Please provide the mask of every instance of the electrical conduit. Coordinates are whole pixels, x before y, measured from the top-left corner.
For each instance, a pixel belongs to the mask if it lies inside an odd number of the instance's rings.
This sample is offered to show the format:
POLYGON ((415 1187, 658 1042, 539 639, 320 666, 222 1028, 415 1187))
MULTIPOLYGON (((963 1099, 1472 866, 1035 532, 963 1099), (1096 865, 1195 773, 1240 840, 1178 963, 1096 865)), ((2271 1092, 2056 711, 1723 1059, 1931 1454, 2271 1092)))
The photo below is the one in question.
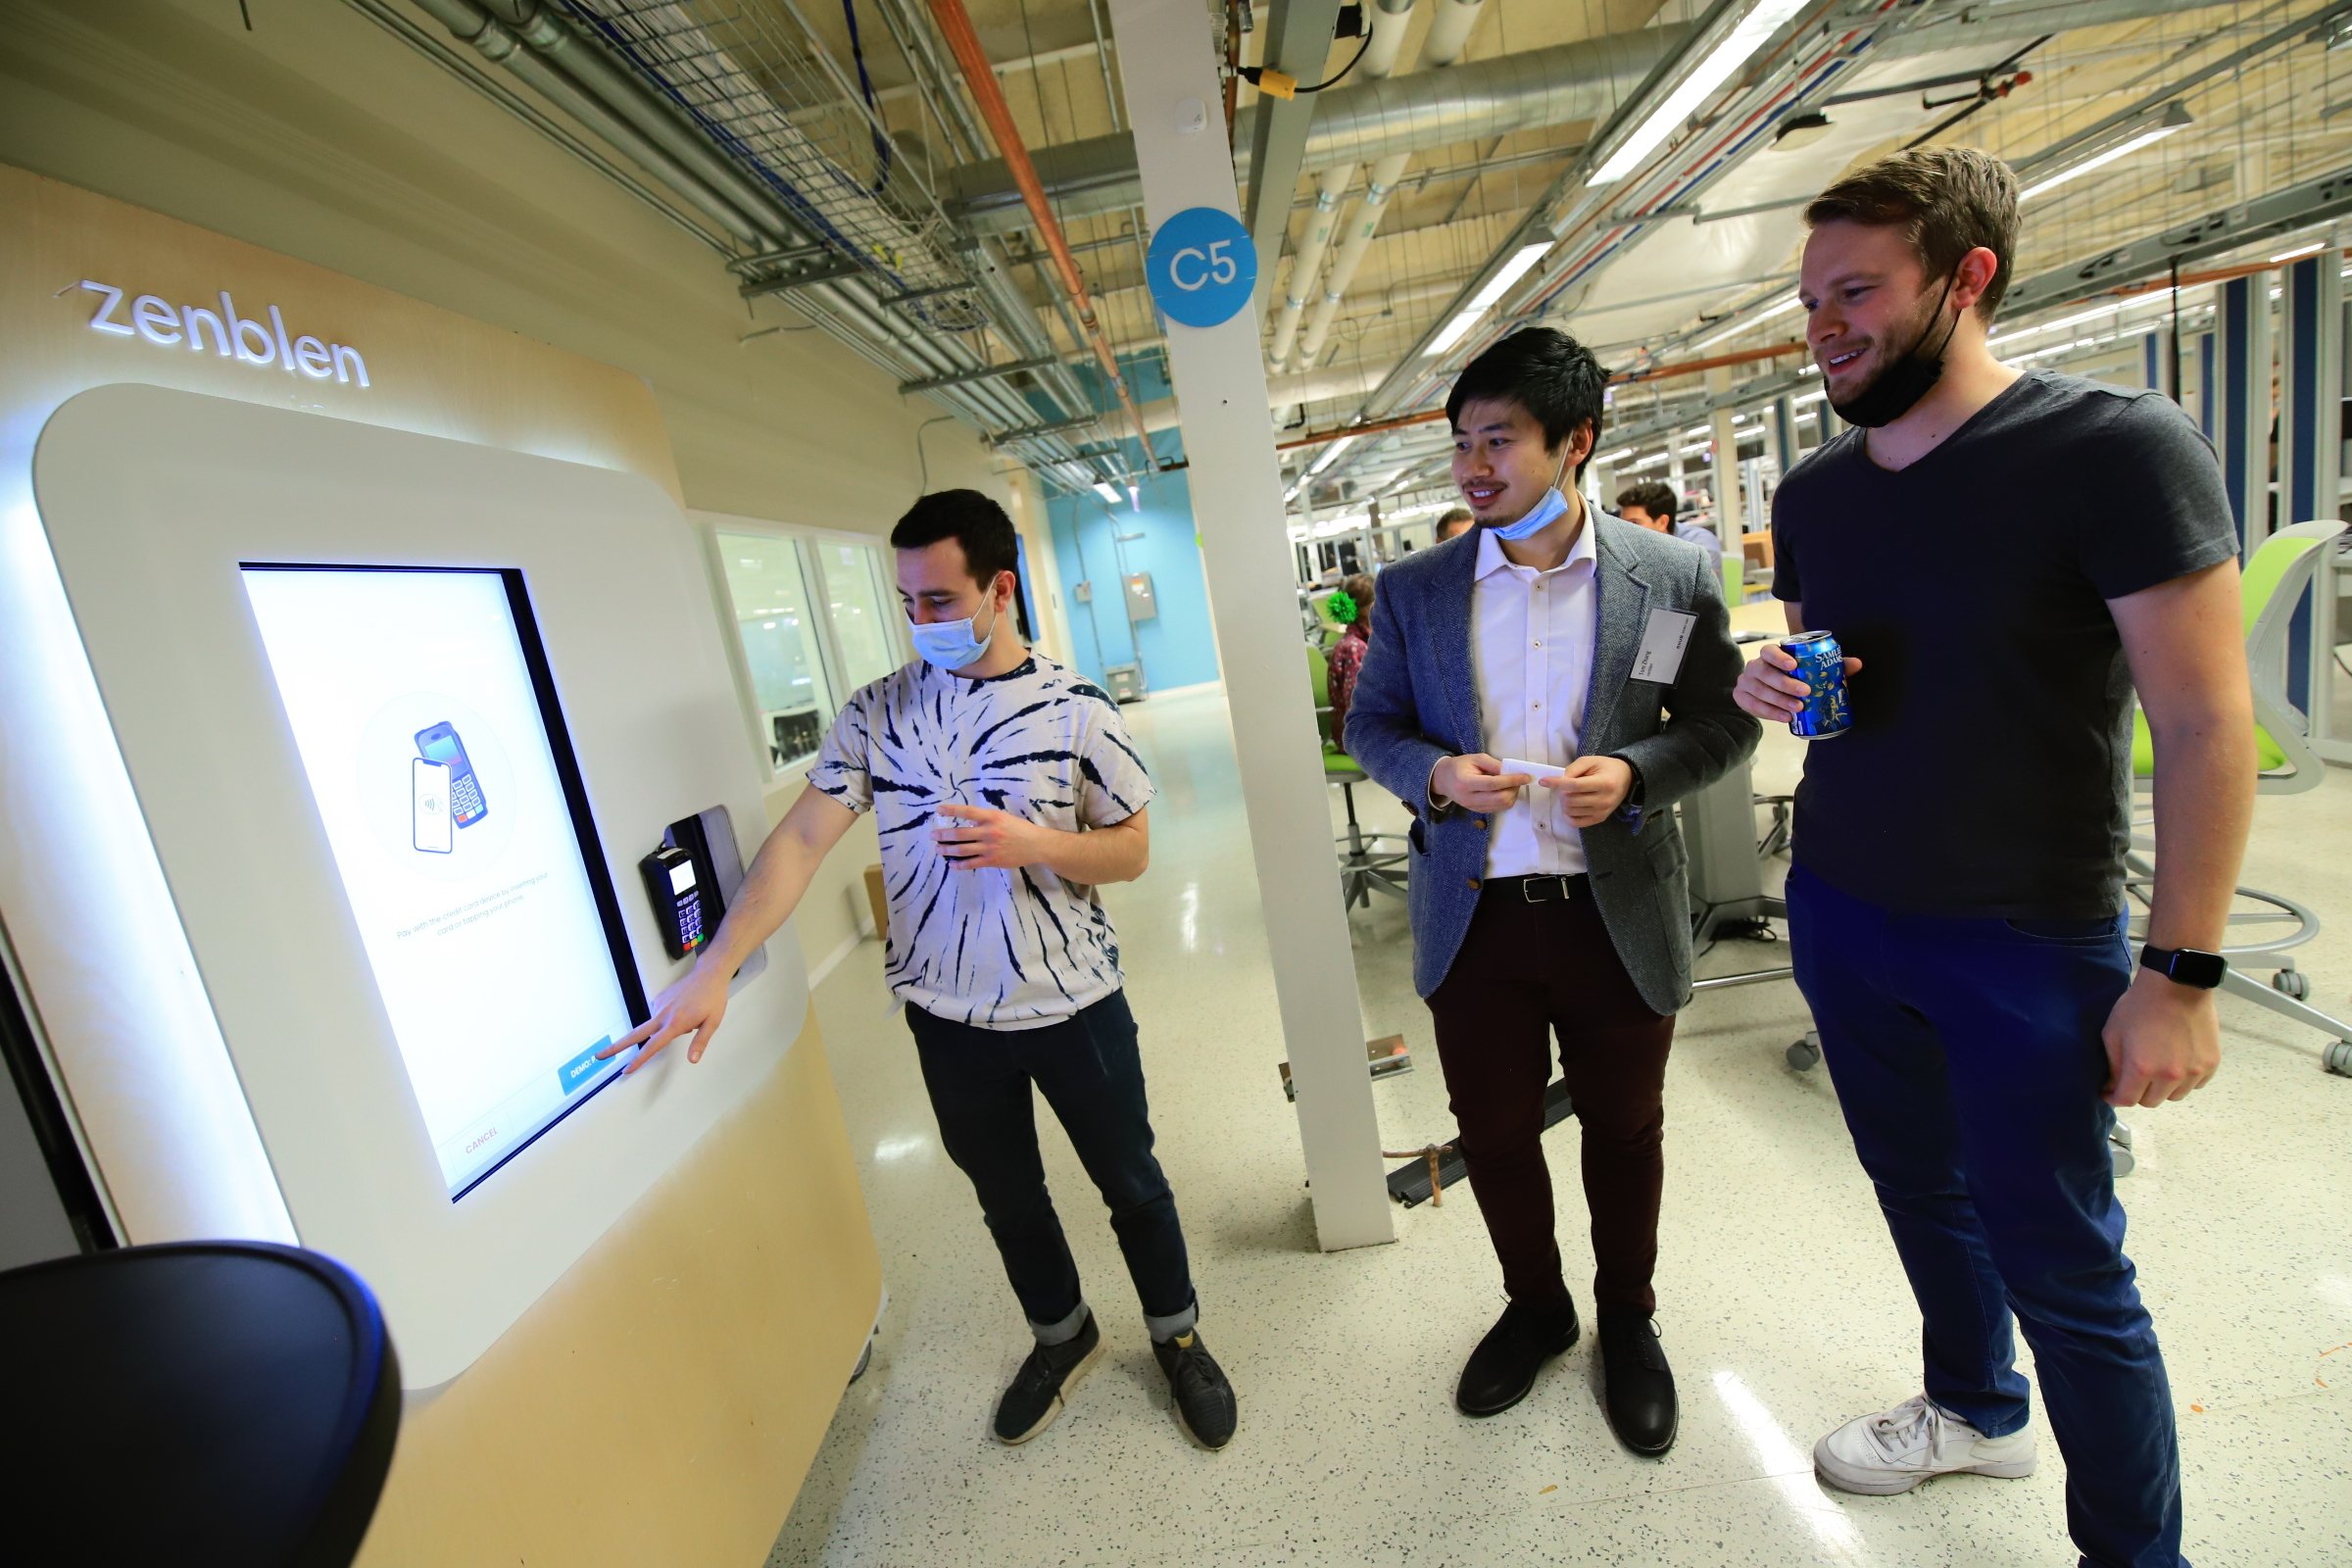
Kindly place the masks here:
MULTIPOLYGON (((1385 206, 1411 162, 1412 153, 1390 154, 1373 165, 1365 193, 1351 217, 1345 240, 1332 262, 1325 289, 1299 344, 1301 364, 1310 368, 1325 343, 1341 303, 1367 252, 1385 214, 1385 206)), ((1481 15, 1486 0, 1438 0, 1439 9, 1424 43, 1420 64, 1423 70, 1440 70, 1457 63, 1481 15)))
MULTIPOLYGON (((1270 366, 1279 371, 1290 354, 1308 295, 1324 260, 1338 218, 1340 204, 1360 167, 1352 161, 1326 170, 1318 178, 1314 208, 1294 258, 1283 306, 1278 314, 1268 355, 1270 366)), ((1372 36, 1356 74, 1366 80, 1380 80, 1392 75, 1416 0, 1379 0, 1379 8, 1372 14, 1372 36)))
POLYGON ((1157 466, 1150 433, 1129 391, 1061 227, 1053 213, 1024 143, 962 0, 929 0, 931 11, 1021 193, 1025 205, 1052 257, 1064 290, 1109 384, 1134 427, 1147 466, 1157 466))

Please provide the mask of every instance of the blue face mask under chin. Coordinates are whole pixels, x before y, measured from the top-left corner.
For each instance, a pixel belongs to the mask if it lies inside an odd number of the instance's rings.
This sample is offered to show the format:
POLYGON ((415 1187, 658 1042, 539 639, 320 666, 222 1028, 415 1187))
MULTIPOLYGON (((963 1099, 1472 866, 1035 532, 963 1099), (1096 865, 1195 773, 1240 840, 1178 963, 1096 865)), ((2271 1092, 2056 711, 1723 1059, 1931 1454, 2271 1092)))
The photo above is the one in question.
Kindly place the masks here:
POLYGON ((1569 513, 1571 505, 1559 486, 1566 477, 1568 459, 1564 456, 1551 486, 1544 495, 1523 517, 1512 523, 1488 525, 1498 538, 1508 541, 1522 541, 1535 535, 1569 513))
POLYGON ((1543 498, 1524 517, 1510 524, 1493 525, 1493 530, 1498 538, 1510 541, 1520 541, 1531 537, 1568 514, 1571 506, 1562 491, 1555 485, 1547 490, 1543 498))
POLYGON ((975 616, 947 622, 925 623, 909 622, 910 639, 917 655, 930 664, 944 671, 952 672, 975 664, 985 656, 1001 620, 1001 615, 992 619, 991 631, 984 637, 975 635, 975 616))

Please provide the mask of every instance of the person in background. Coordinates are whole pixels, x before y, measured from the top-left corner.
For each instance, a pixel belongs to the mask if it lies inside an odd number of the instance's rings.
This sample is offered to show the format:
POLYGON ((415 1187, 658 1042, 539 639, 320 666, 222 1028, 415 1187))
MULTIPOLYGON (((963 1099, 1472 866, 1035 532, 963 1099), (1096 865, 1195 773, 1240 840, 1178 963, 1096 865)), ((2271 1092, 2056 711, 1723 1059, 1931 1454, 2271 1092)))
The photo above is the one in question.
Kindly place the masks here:
POLYGON ((1234 1392, 1198 1332, 1199 1307, 1174 1199, 1155 1156, 1136 1024, 1123 995, 1116 939, 1096 889, 1141 876, 1150 858, 1147 810, 1155 790, 1107 693, 1022 644, 1013 623, 1016 549, 1013 525, 996 501, 969 489, 922 496, 893 529, 897 580, 917 660, 855 693, 839 715, 804 789, 755 858, 736 899, 693 970, 658 998, 651 1020, 599 1054, 645 1047, 625 1073, 639 1073, 667 1043, 692 1036, 688 1061, 699 1061, 724 1019, 730 976, 793 913, 818 864, 863 811, 877 815, 889 907, 884 980, 904 1005, 946 1153, 970 1180, 1035 1344, 996 1408, 994 1434, 1004 1445, 1024 1444, 1051 1423, 1104 1348, 1043 1175, 1032 1094, 1043 1094, 1104 1200, 1181 1423, 1203 1447, 1223 1447, 1237 1426, 1234 1392))
POLYGON ((1678 499, 1672 486, 1654 479, 1634 484, 1620 491, 1616 499, 1618 514, 1623 520, 1695 544, 1707 552, 1719 569, 1724 547, 1716 532, 1698 524, 1677 520, 1678 499))
POLYGON ((1369 645, 1348 725, 1350 756, 1414 813, 1409 897, 1416 990, 1428 1001, 1461 1152, 1501 1269, 1508 1305, 1469 1356, 1456 1387, 1457 1409, 1493 1417, 1530 1394, 1544 1365, 1576 1344, 1581 1326, 1564 1273, 1543 1133, 1554 1050, 1580 1122, 1583 1188, 1590 1216, 1604 1410, 1620 1442, 1644 1456, 1665 1453, 1678 1433, 1679 1400, 1656 1322, 1653 1285, 1664 1168, 1662 1093, 1676 1011, 1690 1000, 1691 925, 1683 848, 1671 806, 1723 775, 1755 748, 1761 727, 1732 701, 1740 665, 1717 575, 1697 553, 1587 508, 1574 487, 1601 433, 1605 377, 1592 353, 1563 332, 1539 326, 1507 336, 1465 367, 1446 405, 1456 444, 1451 476, 1475 514, 1474 534, 1393 566, 1381 579, 1381 635, 1369 645), (1633 679, 1640 647, 1679 642, 1633 679))
POLYGON ((1438 517, 1435 529, 1435 543, 1443 543, 1469 531, 1474 525, 1473 513, 1466 507, 1457 506, 1447 510, 1438 517))
MULTIPOLYGON (((1794 466, 1774 498, 1775 582, 1790 629, 1834 632, 1848 656, 1851 730, 1806 751, 1786 894, 1794 966, 1860 1162, 1871 1180, 1923 1320, 1924 1392, 1828 1433, 1813 1450, 1820 1476, 1846 1492, 1889 1495, 1949 1473, 2020 1478, 2036 1468, 2028 1383, 2015 1364, 2012 1315, 2030 1343, 2049 1424, 2066 1461, 2066 1522, 2084 1565, 2171 1568, 2181 1562, 2182 1502, 2174 1397, 2131 1258, 2108 1148, 2115 1108, 2180 1102, 2211 1079, 2221 1062, 2214 992, 2255 790, 2256 751, 2233 516, 2211 445, 2168 397, 2001 363, 1986 336, 2010 278, 2018 226, 2015 175, 1976 149, 1933 146, 1894 155, 1840 178, 1808 207, 1798 295, 1830 406, 1851 426, 1794 466), (2124 861, 2132 837, 2133 692, 2153 735, 2155 876, 2136 975, 2129 943, 2124 861), (1955 645, 1947 604, 1924 592, 1960 531, 1984 543, 1966 592, 1977 633, 1955 645)), ((1786 722, 1808 694, 1786 651, 1769 643, 1740 679, 1740 704, 1758 718, 1786 722)))
POLYGON ((1335 612, 1344 608, 1347 614, 1334 616, 1343 620, 1344 630, 1338 643, 1327 656, 1329 704, 1331 710, 1331 733, 1334 747, 1346 752, 1345 723, 1369 640, 1375 593, 1374 578, 1366 573, 1347 578, 1340 591, 1348 601, 1345 607, 1335 603, 1330 608, 1335 612))

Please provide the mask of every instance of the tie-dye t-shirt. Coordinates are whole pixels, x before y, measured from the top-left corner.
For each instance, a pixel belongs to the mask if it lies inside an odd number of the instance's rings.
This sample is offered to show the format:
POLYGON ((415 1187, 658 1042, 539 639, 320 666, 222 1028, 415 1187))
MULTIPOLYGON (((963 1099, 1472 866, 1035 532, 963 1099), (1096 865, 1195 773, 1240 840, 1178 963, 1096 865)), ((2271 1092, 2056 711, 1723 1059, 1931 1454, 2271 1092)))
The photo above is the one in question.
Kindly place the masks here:
POLYGON ((1002 809, 1065 832, 1117 824, 1148 805, 1154 789, 1108 694, 1068 669, 1036 655, 1003 676, 973 681, 916 662, 856 692, 832 728, 809 777, 811 785, 854 811, 875 811, 889 912, 885 979, 896 997, 934 1015, 991 1029, 1023 1030, 1060 1021, 1116 991, 1121 982, 1115 934, 1094 888, 1064 881, 1040 864, 1012 870, 956 868, 932 841, 940 805, 954 803, 1002 809))

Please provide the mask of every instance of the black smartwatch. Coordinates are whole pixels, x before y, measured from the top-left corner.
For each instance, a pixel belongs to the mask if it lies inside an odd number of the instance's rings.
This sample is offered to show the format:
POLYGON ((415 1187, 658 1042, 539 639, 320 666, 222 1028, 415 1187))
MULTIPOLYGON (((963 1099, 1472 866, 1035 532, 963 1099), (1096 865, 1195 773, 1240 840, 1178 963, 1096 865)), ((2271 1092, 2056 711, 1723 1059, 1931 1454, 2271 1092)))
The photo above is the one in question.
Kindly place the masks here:
POLYGON ((2220 986, 2229 967, 2228 959, 2218 954, 2188 949, 2162 949, 2149 944, 2140 949, 2139 961, 2143 968, 2159 973, 2179 984, 2201 990, 2212 990, 2220 986))

